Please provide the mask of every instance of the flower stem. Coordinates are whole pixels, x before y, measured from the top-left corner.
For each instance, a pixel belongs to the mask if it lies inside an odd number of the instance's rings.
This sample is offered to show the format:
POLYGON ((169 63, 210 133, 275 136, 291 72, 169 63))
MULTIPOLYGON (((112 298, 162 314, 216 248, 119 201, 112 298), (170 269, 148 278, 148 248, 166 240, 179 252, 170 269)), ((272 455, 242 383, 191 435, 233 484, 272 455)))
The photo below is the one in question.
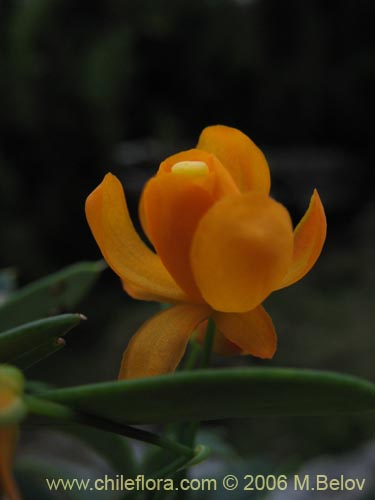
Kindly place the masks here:
POLYGON ((162 478, 167 476, 169 477, 173 475, 175 473, 180 470, 180 468, 186 465, 190 460, 183 456, 181 456, 165 466, 154 473, 153 473, 151 477, 156 478, 162 478))
POLYGON ((190 351, 183 368, 184 371, 188 371, 193 369, 195 365, 201 351, 202 347, 195 340, 191 340, 190 343, 190 351))
POLYGON ((201 366, 203 368, 207 368, 209 365, 211 357, 214 340, 215 332, 215 323, 213 319, 209 317, 206 331, 205 340, 202 353, 201 366))
MULTIPOLYGON (((211 357, 215 333, 215 324, 213 319, 209 318, 206 329, 204 345, 201 350, 196 344, 195 349, 191 352, 190 357, 187 361, 185 368, 187 370, 193 368, 195 363, 198 352, 202 350, 201 357, 201 368, 208 368, 211 357)), ((178 434, 181 441, 188 446, 193 446, 197 432, 199 428, 199 421, 195 421, 180 425, 180 428, 178 434)))

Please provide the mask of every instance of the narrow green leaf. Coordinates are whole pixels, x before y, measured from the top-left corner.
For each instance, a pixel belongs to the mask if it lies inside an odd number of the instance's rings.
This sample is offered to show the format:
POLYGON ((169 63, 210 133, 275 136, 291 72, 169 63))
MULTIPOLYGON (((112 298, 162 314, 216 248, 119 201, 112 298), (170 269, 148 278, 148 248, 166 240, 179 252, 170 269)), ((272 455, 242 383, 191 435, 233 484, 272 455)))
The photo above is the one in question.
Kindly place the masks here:
POLYGON ((48 400, 64 404, 74 409, 118 423, 137 424, 163 423, 186 420, 205 420, 262 415, 319 415, 345 413, 357 413, 375 411, 375 388, 373 384, 365 380, 347 375, 330 372, 290 369, 269 369, 255 368, 250 369, 198 370, 191 372, 180 372, 170 375, 124 381, 95 384, 40 392, 38 396, 48 400))
POLYGON ((56 315, 71 310, 87 293, 98 277, 100 272, 106 267, 102 260, 98 262, 83 262, 72 265, 37 281, 15 292, 9 296, 5 302, 0 305, 0 331, 31 321, 51 315, 56 315))
POLYGON ((161 436, 146 430, 119 423, 103 418, 83 412, 77 411, 67 405, 57 403, 42 397, 33 395, 25 395, 25 401, 30 413, 51 419, 53 421, 86 426, 108 432, 117 434, 163 448, 179 455, 181 454, 191 459, 194 455, 194 451, 189 447, 170 439, 165 436, 161 436))
POLYGON ((35 359, 40 357, 41 352, 36 350, 40 348, 43 352, 43 345, 49 340, 56 340, 69 332, 72 328, 80 323, 85 317, 79 314, 65 314, 31 322, 1 333, 0 334, 0 363, 17 363, 17 359, 22 361, 22 356, 25 361, 33 361, 33 356, 32 352, 34 349, 35 359), (27 359, 26 353, 28 353, 29 359, 27 359))
POLYGON ((20 355, 12 359, 12 364, 16 366, 24 371, 53 354, 62 349, 65 345, 65 340, 61 337, 57 338, 53 337, 55 338, 49 339, 31 350, 20 355))

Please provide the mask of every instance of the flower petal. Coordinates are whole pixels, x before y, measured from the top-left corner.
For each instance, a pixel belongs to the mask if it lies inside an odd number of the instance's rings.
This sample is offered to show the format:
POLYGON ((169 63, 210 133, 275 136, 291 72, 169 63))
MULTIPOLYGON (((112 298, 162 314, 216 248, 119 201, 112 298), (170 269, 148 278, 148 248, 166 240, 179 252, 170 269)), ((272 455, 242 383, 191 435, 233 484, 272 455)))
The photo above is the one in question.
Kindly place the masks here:
POLYGON ((168 301, 172 302, 185 300, 186 296, 174 281, 163 265, 159 257, 147 247, 136 232, 129 215, 123 190, 121 184, 117 178, 111 174, 107 174, 102 182, 90 195, 86 201, 86 215, 90 228, 105 259, 114 272, 122 279, 125 290, 133 297, 144 300, 168 301))
POLYGON ((213 202, 210 192, 193 182, 185 181, 181 176, 172 174, 167 176, 155 177, 149 181, 145 188, 142 198, 142 203, 146 217, 149 237, 164 265, 193 302, 204 302, 196 286, 190 265, 189 259, 191 242, 197 225, 201 217, 209 208, 213 202))
POLYGON ((294 232, 294 244, 293 259, 290 267, 287 273, 278 289, 286 287, 298 281, 307 274, 314 265, 318 258, 322 250, 326 237, 327 226, 325 212, 317 190, 315 189, 311 198, 309 206, 305 214, 297 226, 294 232))
POLYGON ((184 355, 189 338, 194 328, 210 314, 210 308, 204 305, 179 304, 159 313, 146 322, 131 339, 127 348, 124 353, 119 374, 119 379, 129 379, 159 375, 174 371, 184 355))
POLYGON ((197 148, 211 153, 215 155, 229 172, 241 191, 254 190, 263 192, 268 194, 270 190, 270 174, 268 164, 261 150, 253 143, 251 139, 237 129, 220 125, 206 127, 202 132, 200 136, 197 148))
POLYGON ((191 263, 197 285, 206 301, 215 310, 226 312, 245 312, 253 309, 261 303, 282 280, 290 265, 293 248, 293 231, 289 215, 286 209, 266 195, 258 192, 249 192, 239 195, 230 195, 217 202, 202 218, 196 230, 191 249, 191 263))
POLYGON ((15 447, 18 435, 18 426, 8 426, 6 427, 0 427, 0 496, 2 499, 2 492, 5 493, 6 498, 10 500, 20 500, 21 498, 13 477, 12 470, 12 465, 15 447))
POLYGON ((276 351, 277 339, 273 324, 270 317, 262 306, 259 306, 251 311, 243 313, 222 313, 220 312, 214 313, 213 317, 218 328, 228 340, 240 348, 243 354, 248 354, 265 359, 271 359, 276 351))
POLYGON ((237 188, 225 170, 215 157, 204 152, 191 150, 171 157, 161 164, 158 175, 153 178, 147 183, 143 192, 140 205, 142 213, 143 226, 162 261, 175 280, 188 295, 191 302, 204 302, 196 285, 190 264, 190 247, 197 225, 202 217, 217 199, 228 193, 238 192, 237 188), (194 177, 171 171, 172 166, 183 161, 200 160, 208 166, 208 173, 194 177))

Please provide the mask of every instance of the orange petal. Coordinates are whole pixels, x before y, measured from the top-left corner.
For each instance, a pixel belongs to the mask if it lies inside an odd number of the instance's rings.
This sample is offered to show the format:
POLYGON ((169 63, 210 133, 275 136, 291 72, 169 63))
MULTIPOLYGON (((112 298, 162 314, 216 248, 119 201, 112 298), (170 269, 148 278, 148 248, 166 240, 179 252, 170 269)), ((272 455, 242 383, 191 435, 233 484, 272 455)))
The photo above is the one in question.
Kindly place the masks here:
POLYGON ((180 304, 159 313, 146 322, 131 339, 127 348, 124 353, 119 374, 119 379, 129 379, 159 375, 174 371, 184 355, 189 338, 194 328, 210 314, 210 309, 206 306, 200 305, 180 304))
POLYGON ((217 199, 229 192, 239 192, 223 168, 215 158, 205 153, 192 150, 174 156, 162 163, 158 174, 147 183, 142 196, 141 201, 143 224, 153 245, 165 266, 179 285, 188 295, 191 302, 203 302, 201 295, 196 285, 190 264, 190 247, 198 222, 217 199), (194 177, 179 173, 171 172, 171 167, 182 160, 193 161, 202 160, 209 168, 208 173, 194 177), (220 176, 224 171, 224 177, 220 176))
POLYGON ((0 427, 0 497, 2 498, 1 492, 4 492, 7 499, 10 500, 20 500, 21 498, 13 477, 12 470, 12 465, 16 443, 18 435, 18 430, 17 426, 8 426, 6 427, 0 427))
POLYGON ((262 306, 259 306, 251 311, 243 313, 224 313, 218 312, 213 315, 217 327, 224 335, 228 340, 240 348, 243 354, 248 354, 265 359, 271 359, 275 353, 277 344, 277 339, 272 320, 262 306))
POLYGON ((191 263, 196 282, 206 302, 216 310, 226 312, 245 312, 253 309, 261 303, 281 281, 285 275, 290 264, 293 250, 293 233, 290 218, 286 209, 266 195, 258 192, 248 192, 240 195, 230 195, 217 202, 202 218, 196 230, 191 249, 191 263))
POLYGON ((117 178, 111 174, 107 174, 102 182, 90 195, 86 201, 86 216, 92 232, 105 259, 114 272, 122 279, 125 290, 133 297, 144 300, 168 301, 173 302, 187 299, 185 295, 177 285, 164 267, 159 257, 147 247, 136 232, 129 215, 123 190, 121 184, 117 178))
POLYGON ((294 232, 294 244, 293 259, 290 267, 287 273, 278 289, 286 287, 298 281, 308 273, 317 260, 322 250, 326 237, 327 224, 324 209, 317 190, 315 189, 311 198, 309 206, 305 214, 297 226, 294 232))
POLYGON ((155 177, 150 180, 146 186, 142 197, 142 201, 147 221, 148 234, 157 252, 165 266, 180 286, 188 295, 191 301, 204 302, 196 286, 190 265, 189 259, 191 242, 197 225, 202 216, 213 203, 211 193, 192 181, 185 179, 181 176, 171 174, 167 176, 155 177))
POLYGON ((215 155, 229 172, 241 191, 253 190, 263 192, 268 194, 270 190, 270 174, 268 164, 262 152, 251 140, 251 139, 237 129, 220 125, 206 127, 202 132, 200 136, 197 148, 211 153, 215 155))
POLYGON ((197 161, 204 162, 207 166, 210 173, 214 173, 216 175, 211 177, 212 182, 211 185, 212 196, 216 199, 233 192, 238 192, 239 190, 230 173, 214 155, 199 149, 192 149, 175 154, 169 157, 161 163, 157 175, 162 175, 171 172, 172 167, 177 163, 185 161, 197 161))

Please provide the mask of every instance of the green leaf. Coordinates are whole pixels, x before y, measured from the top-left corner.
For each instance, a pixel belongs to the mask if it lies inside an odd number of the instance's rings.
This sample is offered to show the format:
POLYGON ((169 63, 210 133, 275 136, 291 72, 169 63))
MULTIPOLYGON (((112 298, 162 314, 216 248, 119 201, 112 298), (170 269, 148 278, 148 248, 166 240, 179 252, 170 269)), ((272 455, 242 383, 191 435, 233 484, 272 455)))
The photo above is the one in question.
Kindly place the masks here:
POLYGON ((105 267, 103 260, 98 262, 84 262, 75 264, 37 281, 13 293, 9 297, 4 303, 0 305, 0 331, 8 328, 51 315, 59 314, 72 309, 87 293, 98 277, 100 273, 105 267))
POLYGON ((34 365, 60 350, 65 346, 65 340, 60 337, 56 338, 49 339, 31 350, 20 355, 12 359, 12 364, 16 366, 24 371, 28 369, 34 365))
POLYGON ((41 356, 45 357, 47 344, 50 342, 50 348, 53 352, 55 342, 62 336, 69 332, 72 328, 80 323, 85 317, 79 314, 64 314, 27 323, 7 331, 0 333, 0 363, 10 363, 23 365, 27 364, 30 365, 33 361, 37 361, 41 356))
POLYGON ((375 411, 375 388, 373 384, 365 380, 347 375, 330 372, 290 369, 272 369, 255 368, 247 369, 197 370, 193 372, 180 372, 170 375, 116 382, 109 382, 40 392, 38 397, 63 404, 79 411, 119 423, 136 424, 162 423, 185 420, 207 420, 258 415, 321 415, 343 413, 357 413, 375 411))

